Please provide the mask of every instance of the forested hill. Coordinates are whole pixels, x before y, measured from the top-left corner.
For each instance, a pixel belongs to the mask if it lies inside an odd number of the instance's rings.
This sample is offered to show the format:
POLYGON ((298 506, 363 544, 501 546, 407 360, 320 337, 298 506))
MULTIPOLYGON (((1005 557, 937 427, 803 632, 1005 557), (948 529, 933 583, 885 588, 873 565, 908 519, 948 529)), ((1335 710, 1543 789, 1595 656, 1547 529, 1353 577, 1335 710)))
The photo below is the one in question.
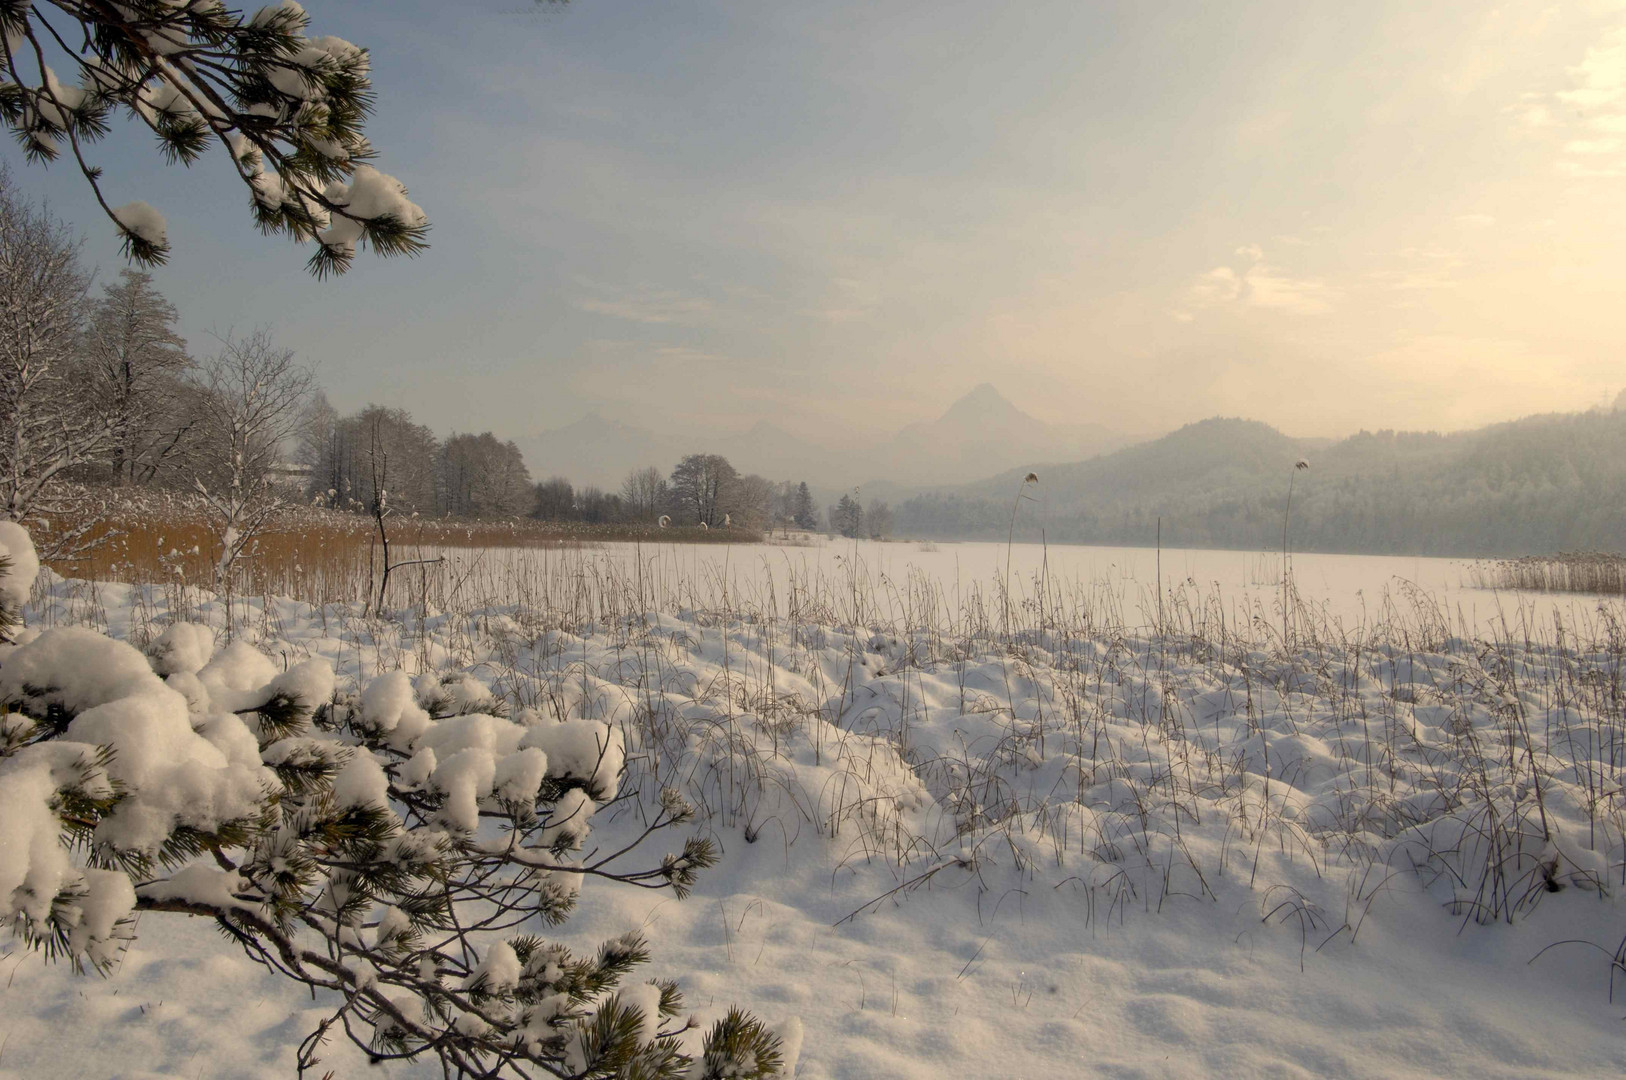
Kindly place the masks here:
MULTIPOLYGON (((1035 467, 1041 479, 1017 512, 1017 536, 1037 540, 1042 526, 1051 541, 1143 545, 1153 544, 1160 517, 1164 546, 1252 548, 1279 547, 1290 475, 1293 479, 1291 542, 1296 550, 1453 555, 1512 555, 1626 548, 1626 411, 1537 416, 1457 434, 1364 432, 1335 443, 1291 438, 1257 421, 1216 418, 1194 423, 1157 440, 1079 463, 1035 467), (1293 469, 1300 457, 1309 460, 1308 470, 1293 469)), ((1024 468, 983 481, 913 497, 896 508, 898 534, 922 537, 1004 539, 1024 468)))

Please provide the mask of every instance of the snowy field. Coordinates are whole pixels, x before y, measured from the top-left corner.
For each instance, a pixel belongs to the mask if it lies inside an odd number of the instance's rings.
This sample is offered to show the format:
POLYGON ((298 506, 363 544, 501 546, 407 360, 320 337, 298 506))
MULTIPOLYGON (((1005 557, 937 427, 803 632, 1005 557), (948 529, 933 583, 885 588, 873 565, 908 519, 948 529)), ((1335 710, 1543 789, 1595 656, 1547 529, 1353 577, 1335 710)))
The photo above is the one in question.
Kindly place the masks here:
MULTIPOLYGON (((641 927, 653 942, 652 974, 676 976, 703 1019, 737 1003, 780 1027, 801 1077, 1039 1076, 1609 1076, 1626 1071, 1622 1033, 1626 867, 1626 643, 1619 602, 1501 596, 1468 588, 1466 566, 1447 560, 1295 556, 1286 610, 1279 555, 1170 551, 1147 550, 840 543, 816 547, 614 546, 566 552, 448 552, 450 565, 408 574, 383 615, 280 598, 238 598, 238 631, 278 670, 313 658, 333 667, 341 698, 394 671, 468 674, 532 723, 591 718, 623 732, 632 801, 594 821, 594 843, 612 847, 667 786, 683 790, 724 855, 687 900, 594 881, 556 938, 585 944, 641 927)), ((149 912, 110 978, 79 977, 10 941, 0 946, 0 1077, 292 1077, 296 1045, 332 1007, 254 966, 202 920, 149 912)), ((224 605, 198 590, 42 579, 27 613, 31 627, 90 626, 146 650, 174 620, 223 629, 224 605)), ((335 1042, 323 1066, 339 1077, 441 1075, 427 1065, 377 1064, 335 1042)))

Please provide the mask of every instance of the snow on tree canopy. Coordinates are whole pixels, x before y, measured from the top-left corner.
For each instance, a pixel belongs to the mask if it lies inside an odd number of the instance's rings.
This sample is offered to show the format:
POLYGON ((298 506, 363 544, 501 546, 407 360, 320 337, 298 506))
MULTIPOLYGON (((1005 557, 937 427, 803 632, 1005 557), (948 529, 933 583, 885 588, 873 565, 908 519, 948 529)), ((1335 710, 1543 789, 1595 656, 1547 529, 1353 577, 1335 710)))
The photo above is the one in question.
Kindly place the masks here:
POLYGON ((519 745, 541 749, 548 757, 548 776, 559 779, 574 779, 583 783, 591 796, 602 803, 614 798, 625 761, 625 747, 620 731, 593 720, 573 719, 559 724, 541 724, 527 729, 519 745))
POLYGON ((391 736, 391 745, 400 748, 410 746, 430 725, 430 716, 416 701, 412 681, 404 671, 391 671, 376 677, 362 693, 359 705, 359 719, 364 726, 380 735, 391 736))
POLYGON ((286 697, 302 709, 311 710, 333 698, 335 683, 334 675, 330 665, 321 660, 308 660, 292 666, 286 671, 274 677, 264 688, 267 700, 280 696, 286 697))
MULTIPOLYGON (((50 803, 61 789, 80 785, 85 775, 94 775, 94 748, 61 744, 47 748, 38 746, 0 761, 0 921, 20 917, 37 929, 49 924, 54 898, 83 882, 83 875, 60 840, 62 825, 50 803)), ((92 781, 98 792, 109 790, 104 776, 92 781)))
POLYGON ((197 672, 198 678, 216 704, 231 711, 255 707, 266 700, 260 691, 278 672, 269 658, 239 638, 222 650, 197 672))

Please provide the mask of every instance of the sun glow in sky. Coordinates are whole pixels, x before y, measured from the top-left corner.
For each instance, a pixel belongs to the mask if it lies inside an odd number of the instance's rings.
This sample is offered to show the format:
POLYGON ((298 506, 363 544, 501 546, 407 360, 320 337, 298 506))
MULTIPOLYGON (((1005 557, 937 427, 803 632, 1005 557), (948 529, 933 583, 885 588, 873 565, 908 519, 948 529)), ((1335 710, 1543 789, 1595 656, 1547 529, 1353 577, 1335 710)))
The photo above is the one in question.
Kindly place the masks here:
MULTIPOLYGON (((371 129, 383 169, 403 179, 434 222, 431 252, 416 261, 363 258, 336 284, 306 279, 301 251, 258 235, 222 159, 173 171, 130 131, 101 147, 115 203, 144 198, 168 214, 174 257, 158 276, 200 349, 210 328, 266 326, 312 361, 341 410, 372 400, 407 408, 432 427, 523 435, 598 411, 640 425, 739 430, 764 417, 815 439, 929 417, 983 380, 1038 417, 1150 434, 1213 414, 1252 416, 1305 436, 1383 427, 1448 429, 1610 400, 1626 381, 1626 6, 1619 3, 1027 3, 766 3, 581 1, 537 15, 521 0, 426 3, 309 1, 314 33, 336 33, 372 49, 380 105, 371 129)), ((110 276, 120 264, 111 232, 73 172, 25 166, 10 149, 13 174, 87 234, 87 252, 110 276)))

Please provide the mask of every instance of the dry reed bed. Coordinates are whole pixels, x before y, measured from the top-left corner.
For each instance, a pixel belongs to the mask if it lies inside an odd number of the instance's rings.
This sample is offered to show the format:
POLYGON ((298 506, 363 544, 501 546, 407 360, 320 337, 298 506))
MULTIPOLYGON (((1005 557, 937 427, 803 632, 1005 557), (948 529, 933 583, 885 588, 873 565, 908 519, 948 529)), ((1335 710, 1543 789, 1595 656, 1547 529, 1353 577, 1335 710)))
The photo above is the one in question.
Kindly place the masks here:
MULTIPOLYGON (((471 671, 517 708, 613 721, 627 736, 632 785, 652 801, 662 786, 682 788, 712 827, 791 849, 822 836, 840 868, 889 867, 893 900, 917 888, 969 880, 994 891, 1043 883, 1074 894, 1093 920, 1188 900, 1241 902, 1266 923, 1285 924, 1310 948, 1358 931, 1376 901, 1411 884, 1470 922, 1514 921, 1556 892, 1611 897, 1626 883, 1626 633, 1608 606, 1582 624, 1527 625, 1477 638, 1424 594, 1386 595, 1375 620, 1347 628, 1288 591, 1289 611, 1240 608, 1191 584, 1156 598, 1106 584, 1048 579, 946 587, 919 574, 893 582, 850 558, 833 569, 760 560, 754 574, 697 576, 679 554, 658 545, 621 553, 579 549, 471 552, 404 585, 395 610, 365 615, 361 604, 249 599, 239 631, 287 658, 324 654, 357 686, 380 670, 471 671)), ((221 623, 222 605, 197 588, 57 582, 39 587, 34 623, 90 622, 141 644, 173 617, 221 623)), ((1626 973, 1626 953, 1614 950, 1611 971, 1626 973)))
MULTIPOLYGON (((83 550, 73 557, 48 561, 52 569, 64 575, 92 580, 150 584, 173 582, 213 583, 221 539, 200 498, 188 493, 116 489, 99 491, 93 502, 96 519, 85 531, 83 550)), ((376 523, 371 517, 311 506, 289 505, 278 511, 248 548, 234 572, 233 591, 297 597, 315 604, 340 603, 375 595, 383 574, 384 556, 376 523)), ((386 518, 391 562, 415 561, 457 551, 564 549, 605 542, 753 543, 762 537, 747 529, 660 528, 655 525, 437 519, 406 515, 386 518)), ((46 530, 72 528, 73 522, 52 522, 46 530)))
POLYGON ((1470 569, 1471 579, 1476 587, 1615 596, 1626 595, 1626 557, 1606 553, 1585 552, 1543 556, 1533 556, 1475 564, 1470 569))

